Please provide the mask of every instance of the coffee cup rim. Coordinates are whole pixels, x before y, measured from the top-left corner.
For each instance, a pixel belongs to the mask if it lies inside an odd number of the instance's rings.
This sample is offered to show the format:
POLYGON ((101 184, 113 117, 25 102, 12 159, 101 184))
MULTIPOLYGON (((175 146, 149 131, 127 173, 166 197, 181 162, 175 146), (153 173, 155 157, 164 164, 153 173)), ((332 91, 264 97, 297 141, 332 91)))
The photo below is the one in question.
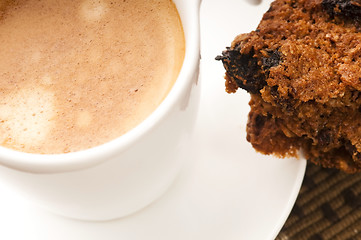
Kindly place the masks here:
MULTIPOLYGON (((176 81, 168 94, 156 110, 141 123, 130 131, 119 137, 106 143, 87 149, 69 153, 49 154, 26 153, 0 146, 0 165, 2 165, 17 170, 35 173, 53 173, 74 171, 94 166, 116 155, 132 146, 142 137, 154 129, 167 115, 188 88, 195 72, 197 72, 197 67, 200 57, 199 53, 200 45, 199 12, 199 7, 200 1, 190 1, 183 1, 186 9, 186 17, 181 18, 185 36, 185 55, 182 67, 176 81)), ((177 3, 182 1, 175 1, 178 11, 182 10, 177 3)))

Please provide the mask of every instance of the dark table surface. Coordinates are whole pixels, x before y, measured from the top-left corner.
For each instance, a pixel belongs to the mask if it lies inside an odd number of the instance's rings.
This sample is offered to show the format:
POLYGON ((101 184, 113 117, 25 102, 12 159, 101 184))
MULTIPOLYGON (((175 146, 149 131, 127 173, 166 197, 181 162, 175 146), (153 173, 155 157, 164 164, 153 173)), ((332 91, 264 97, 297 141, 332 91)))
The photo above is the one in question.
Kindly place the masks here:
POLYGON ((298 240, 302 239, 313 240, 339 239, 342 240, 357 240, 361 239, 361 173, 350 175, 334 169, 325 169, 310 163, 307 166, 305 177, 298 197, 291 213, 276 240, 298 240))

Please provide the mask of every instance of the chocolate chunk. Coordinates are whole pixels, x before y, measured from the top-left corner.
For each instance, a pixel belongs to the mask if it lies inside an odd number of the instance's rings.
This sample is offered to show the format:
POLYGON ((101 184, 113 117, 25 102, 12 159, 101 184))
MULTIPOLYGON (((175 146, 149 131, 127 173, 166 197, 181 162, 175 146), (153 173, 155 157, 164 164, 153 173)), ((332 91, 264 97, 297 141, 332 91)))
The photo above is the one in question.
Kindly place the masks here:
POLYGON ((251 93, 257 93, 266 85, 265 76, 262 70, 261 66, 258 65, 258 59, 254 57, 254 50, 252 50, 247 54, 241 54, 237 48, 233 49, 227 48, 227 50, 222 52, 222 56, 217 56, 215 60, 222 60, 224 65, 227 70, 227 74, 236 81, 237 85, 242 88, 251 93))
POLYGON ((261 115, 257 115, 255 119, 255 127, 259 129, 263 127, 265 123, 266 119, 267 118, 261 115))
POLYGON ((343 18, 343 19, 348 21, 352 21, 355 23, 360 24, 361 18, 361 1, 359 0, 323 0, 322 2, 322 6, 326 11, 332 18, 336 17, 343 18))
POLYGON ((317 136, 318 143, 321 147, 325 147, 331 143, 332 142, 332 138, 330 129, 325 128, 320 131, 319 132, 317 136))
POLYGON ((271 68, 279 65, 281 60, 281 53, 277 50, 270 50, 268 51, 269 57, 263 57, 262 59, 263 69, 265 70, 269 70, 271 68))

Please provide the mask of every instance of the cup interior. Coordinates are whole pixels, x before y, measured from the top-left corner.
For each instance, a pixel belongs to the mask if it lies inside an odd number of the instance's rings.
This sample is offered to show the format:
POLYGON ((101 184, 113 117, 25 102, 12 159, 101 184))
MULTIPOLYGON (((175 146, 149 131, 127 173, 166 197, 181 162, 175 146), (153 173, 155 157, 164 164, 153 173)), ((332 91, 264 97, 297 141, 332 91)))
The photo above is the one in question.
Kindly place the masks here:
POLYGON ((200 0, 173 0, 176 6, 180 16, 185 36, 185 40, 186 50, 183 65, 176 81, 168 95, 153 113, 137 126, 125 134, 109 142, 92 148, 74 152, 59 154, 36 154, 17 151, 0 146, 0 164, 21 171, 43 173, 53 173, 58 172, 73 171, 93 166, 125 150, 134 144, 143 136, 147 134, 165 118, 170 111, 188 90, 199 59, 199 8, 200 0))

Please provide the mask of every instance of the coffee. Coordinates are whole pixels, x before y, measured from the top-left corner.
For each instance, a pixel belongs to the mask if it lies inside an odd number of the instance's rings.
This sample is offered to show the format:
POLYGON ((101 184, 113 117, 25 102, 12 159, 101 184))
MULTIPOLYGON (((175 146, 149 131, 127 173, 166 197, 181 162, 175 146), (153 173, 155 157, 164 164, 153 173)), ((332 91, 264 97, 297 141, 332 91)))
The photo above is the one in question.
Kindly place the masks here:
POLYGON ((32 0, 0 1, 0 145, 20 151, 35 153, 66 153, 94 147, 116 138, 133 128, 153 112, 166 96, 177 77, 184 59, 185 43, 180 19, 174 4, 169 0, 32 0))

